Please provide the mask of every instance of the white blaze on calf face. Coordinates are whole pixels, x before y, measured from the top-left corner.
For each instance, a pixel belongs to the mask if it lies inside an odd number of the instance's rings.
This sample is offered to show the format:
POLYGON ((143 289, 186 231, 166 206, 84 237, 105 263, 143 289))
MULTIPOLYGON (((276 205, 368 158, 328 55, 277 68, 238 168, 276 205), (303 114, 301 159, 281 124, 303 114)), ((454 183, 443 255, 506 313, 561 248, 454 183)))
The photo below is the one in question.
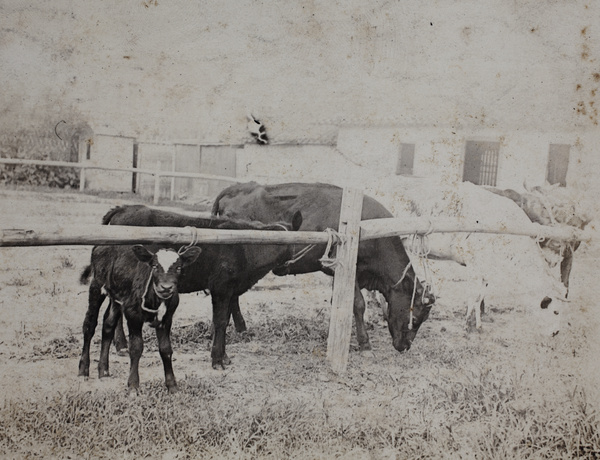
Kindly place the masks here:
POLYGON ((162 268, 166 274, 172 266, 179 260, 179 256, 176 252, 168 250, 162 249, 156 253, 157 262, 162 268))

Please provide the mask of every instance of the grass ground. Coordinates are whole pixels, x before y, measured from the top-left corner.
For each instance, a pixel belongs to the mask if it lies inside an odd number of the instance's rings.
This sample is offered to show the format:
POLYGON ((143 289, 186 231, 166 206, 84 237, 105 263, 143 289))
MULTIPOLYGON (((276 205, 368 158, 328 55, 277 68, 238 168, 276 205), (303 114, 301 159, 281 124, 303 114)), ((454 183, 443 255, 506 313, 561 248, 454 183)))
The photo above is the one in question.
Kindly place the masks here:
MULTIPOLYGON (((233 364, 222 372, 210 367, 210 298, 203 295, 184 295, 174 324, 174 367, 180 390, 176 395, 167 394, 152 330, 145 330, 146 345, 141 364, 141 393, 134 399, 127 395, 128 358, 111 354, 111 377, 100 380, 93 373, 87 382, 77 378, 77 362, 82 342, 81 325, 86 306, 86 287, 78 284, 79 273, 89 261, 89 247, 0 248, 0 388, 0 453, 3 458, 186 458, 419 459, 600 458, 599 410, 589 376, 597 357, 595 345, 597 250, 584 247, 574 266, 572 297, 558 337, 540 337, 518 300, 509 308, 491 305, 481 333, 464 331, 464 302, 460 299, 464 286, 451 265, 439 265, 451 275, 440 287, 445 295, 421 330, 410 352, 396 353, 380 311, 370 306, 367 315, 373 353, 358 353, 354 336, 347 375, 337 376, 330 372, 325 359, 332 280, 325 276, 267 277, 242 298, 242 308, 250 330, 245 334, 230 332, 227 347, 233 364)), ((0 214, 8 225, 66 221, 96 224, 117 199, 73 194, 0 190, 0 214)), ((98 333, 92 347, 92 357, 98 359, 98 333)))

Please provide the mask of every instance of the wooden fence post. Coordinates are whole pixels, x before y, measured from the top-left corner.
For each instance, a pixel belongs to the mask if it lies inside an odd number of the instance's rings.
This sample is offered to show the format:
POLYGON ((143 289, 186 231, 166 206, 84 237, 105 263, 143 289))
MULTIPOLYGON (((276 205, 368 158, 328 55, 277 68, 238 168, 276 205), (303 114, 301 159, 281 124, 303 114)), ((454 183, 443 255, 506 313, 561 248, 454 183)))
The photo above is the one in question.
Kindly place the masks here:
POLYGON ((83 192, 85 189, 86 171, 85 167, 82 166, 80 169, 79 179, 80 185, 79 183, 79 188, 80 192, 83 192))
POLYGON ((335 373, 340 374, 346 372, 349 351, 352 323, 356 273, 356 265, 360 233, 360 223, 362 210, 363 194, 361 190, 353 189, 344 189, 341 206, 339 226, 339 232, 346 241, 337 247, 336 266, 334 278, 332 304, 327 349, 327 359, 335 373))
POLYGON ((153 204, 156 205, 159 203, 160 191, 160 180, 161 176, 160 173, 161 167, 161 163, 162 162, 158 161, 156 167, 156 171, 154 176, 155 178, 154 191, 154 195, 153 204))

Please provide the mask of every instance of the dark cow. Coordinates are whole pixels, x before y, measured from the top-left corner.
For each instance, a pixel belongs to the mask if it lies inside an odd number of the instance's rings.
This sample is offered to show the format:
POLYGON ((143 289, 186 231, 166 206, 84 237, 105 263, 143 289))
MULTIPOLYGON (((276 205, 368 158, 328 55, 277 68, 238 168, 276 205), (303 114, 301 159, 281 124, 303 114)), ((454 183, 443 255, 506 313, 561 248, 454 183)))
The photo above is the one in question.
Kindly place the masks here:
MULTIPOLYGON (((274 268, 281 265, 292 257, 292 248, 285 245, 255 244, 201 244, 202 255, 182 272, 178 286, 179 293, 188 293, 209 290, 212 298, 214 335, 211 355, 213 368, 223 367, 230 362, 225 351, 225 334, 232 312, 239 312, 238 298, 274 268)), ((140 205, 114 207, 103 219, 103 224, 139 226, 162 226, 229 229, 269 230, 274 231, 297 230, 302 222, 302 216, 300 212, 293 214, 289 221, 270 224, 240 220, 196 217, 150 208, 140 205)), ((87 328, 95 326, 93 319, 86 316, 84 327, 84 335, 87 328)), ((244 319, 237 318, 238 323, 244 319)))
MULTIPOLYGON (((399 351, 408 350, 422 323, 427 319, 435 299, 418 281, 399 237, 388 237, 359 243, 354 302, 354 315, 358 341, 360 349, 370 349, 369 339, 364 323, 365 303, 360 289, 378 290, 386 299, 390 306, 388 324, 395 348, 399 351), (411 307, 415 286, 417 294, 411 307)), ((294 183, 264 186, 251 182, 243 184, 234 185, 222 191, 215 201, 212 210, 214 215, 255 220, 267 223, 289 218, 294 213, 300 211, 303 216, 301 231, 323 231, 328 228, 338 229, 343 189, 327 184, 294 183)), ((277 275, 298 274, 319 271, 332 275, 332 270, 321 265, 320 259, 323 255, 326 245, 317 245, 303 252, 304 247, 294 247, 293 251, 298 255, 297 261, 272 270, 277 275)), ((362 220, 393 217, 391 213, 374 199, 365 196, 363 200, 362 220)))
POLYGON ((110 304, 105 313, 102 331, 102 342, 98 370, 100 378, 109 375, 109 349, 117 322, 123 315, 127 318, 130 340, 130 372, 128 383, 130 390, 139 390, 139 363, 143 350, 142 327, 145 322, 155 329, 164 370, 166 386, 171 393, 176 391, 176 382, 172 366, 172 352, 170 334, 173 316, 179 303, 178 282, 182 269, 195 261, 202 250, 194 246, 178 253, 170 249, 161 248, 151 252, 142 245, 134 246, 97 246, 92 250, 91 265, 82 273, 81 281, 85 283, 91 273, 92 279, 89 290, 89 305, 84 326, 84 343, 79 368, 79 375, 89 377, 90 344, 98 317, 98 311, 107 293, 110 298, 110 304))
MULTIPOLYGON (((547 225, 562 224, 584 229, 591 219, 581 215, 575 210, 575 205, 564 200, 555 200, 548 196, 541 187, 535 187, 530 191, 520 193, 510 189, 502 190, 490 187, 487 190, 510 199, 520 206, 532 222, 547 225)), ((570 274, 573 262, 573 255, 580 245, 580 241, 569 243, 563 243, 550 239, 544 239, 539 242, 541 247, 554 253, 560 260, 561 281, 568 291, 570 274)))

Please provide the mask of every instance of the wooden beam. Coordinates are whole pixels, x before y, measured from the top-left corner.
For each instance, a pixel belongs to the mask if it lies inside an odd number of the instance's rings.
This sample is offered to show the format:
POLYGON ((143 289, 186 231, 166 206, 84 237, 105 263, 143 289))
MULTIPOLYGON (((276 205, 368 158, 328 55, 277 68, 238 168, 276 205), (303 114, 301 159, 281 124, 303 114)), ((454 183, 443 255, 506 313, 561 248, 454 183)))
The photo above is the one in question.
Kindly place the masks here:
POLYGON ((409 235, 417 233, 424 234, 429 232, 438 233, 485 233, 508 234, 535 237, 549 238, 559 240, 572 240, 587 241, 597 237, 594 229, 581 230, 567 225, 557 226, 545 226, 535 223, 519 225, 509 222, 501 222, 494 224, 481 224, 474 220, 469 220, 462 218, 455 218, 437 217, 433 218, 416 217, 412 218, 390 218, 361 221, 361 240, 365 240, 398 235, 409 235))
POLYGON ((363 194, 361 190, 353 189, 344 189, 341 207, 339 226, 339 232, 344 242, 337 246, 337 250, 333 289, 332 304, 327 349, 327 358, 334 372, 340 374, 346 372, 351 333, 356 276, 356 265, 360 233, 360 222, 362 210, 363 194))
POLYGON ((284 245, 289 244, 322 244, 327 242, 328 238, 327 234, 323 232, 310 232, 208 229, 204 228, 194 229, 190 227, 181 228, 173 227, 145 227, 110 225, 69 225, 51 228, 44 226, 30 227, 26 229, 6 229, 0 230, 0 247, 50 246, 65 245, 81 245, 158 244, 188 244, 194 241, 200 243, 231 244, 247 243, 284 245))
MULTIPOLYGON (((86 225, 69 225, 52 227, 46 226, 36 226, 18 229, 0 229, 0 247, 19 246, 86 245, 152 243, 189 244, 193 239, 193 231, 189 228, 165 227, 149 227, 86 225)), ((471 225, 456 219, 436 219, 432 225, 428 219, 416 218, 414 219, 379 219, 360 222, 361 229, 360 240, 365 240, 401 234, 425 233, 429 230, 436 232, 477 232, 534 236, 546 236, 557 239, 588 241, 598 238, 598 231, 594 226, 582 231, 569 227, 551 227, 534 224, 525 227, 501 226, 494 228, 485 228, 479 225, 471 225)), ((204 243, 222 243, 226 244, 245 243, 270 244, 321 244, 327 242, 327 235, 322 232, 293 232, 242 230, 217 230, 216 229, 196 229, 198 241, 204 243)))

